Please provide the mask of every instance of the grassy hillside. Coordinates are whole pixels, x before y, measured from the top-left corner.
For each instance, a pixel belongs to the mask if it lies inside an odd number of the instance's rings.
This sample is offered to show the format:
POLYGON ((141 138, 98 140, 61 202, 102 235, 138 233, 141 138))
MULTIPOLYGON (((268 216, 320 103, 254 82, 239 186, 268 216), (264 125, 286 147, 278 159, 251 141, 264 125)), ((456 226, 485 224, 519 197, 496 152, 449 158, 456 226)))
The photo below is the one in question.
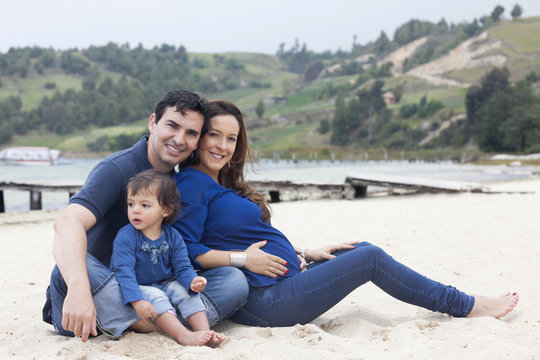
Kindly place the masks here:
MULTIPOLYGON (((362 64, 360 72, 321 75, 313 81, 304 81, 304 75, 290 71, 280 57, 272 55, 233 52, 221 54, 189 53, 188 57, 194 79, 206 79, 213 91, 201 91, 209 98, 226 98, 236 103, 245 113, 252 146, 257 151, 268 153, 275 151, 287 152, 309 150, 317 151, 330 148, 330 132, 322 134, 318 131, 322 121, 332 121, 337 93, 345 93, 347 99, 354 99, 358 91, 370 87, 373 79, 367 82, 371 64, 362 64), (255 113, 255 107, 261 100, 265 105, 265 111, 260 120, 255 113)), ((451 115, 462 113, 466 110, 464 101, 468 85, 439 85, 425 78, 403 74, 395 74, 389 77, 382 77, 384 84, 383 91, 394 91, 400 87, 404 90, 400 102, 387 106, 393 116, 383 130, 396 139, 409 136, 406 131, 422 128, 425 134, 443 123, 451 115), (399 114, 402 106, 420 103, 423 98, 440 101, 445 107, 445 114, 426 119, 400 119, 399 114)), ((528 18, 515 21, 506 20, 488 28, 488 39, 473 46, 497 43, 502 44, 482 54, 483 59, 502 55, 510 72, 512 81, 520 80, 532 71, 540 72, 540 18, 528 18)), ((63 72, 60 68, 47 68, 40 74, 33 68, 37 60, 33 59, 27 76, 1 75, 0 101, 16 95, 22 99, 22 110, 27 112, 37 108, 44 96, 51 97, 56 92, 62 93, 68 90, 82 91, 85 76, 63 72)), ((141 133, 146 129, 147 117, 154 109, 148 107, 148 114, 140 117, 138 121, 102 128, 91 128, 71 134, 58 135, 35 130, 24 135, 15 135, 7 145, 42 145, 58 148, 65 151, 82 152, 88 151, 88 144, 99 137, 141 133)), ((478 83, 481 77, 494 67, 486 59, 486 65, 453 69, 446 72, 441 76, 466 84, 478 83)), ((98 87, 107 76, 116 83, 123 77, 135 83, 138 79, 111 69, 109 65, 87 59, 91 67, 99 70, 98 87)), ((350 68, 353 54, 347 58, 337 55, 320 61, 325 68, 340 66, 350 68)), ((373 44, 365 47, 366 52, 373 51, 373 44)), ((445 39, 441 46, 448 44, 448 34, 445 39)), ((372 146, 385 146, 384 142, 372 146)), ((60 62, 60 53, 55 60, 60 62)))

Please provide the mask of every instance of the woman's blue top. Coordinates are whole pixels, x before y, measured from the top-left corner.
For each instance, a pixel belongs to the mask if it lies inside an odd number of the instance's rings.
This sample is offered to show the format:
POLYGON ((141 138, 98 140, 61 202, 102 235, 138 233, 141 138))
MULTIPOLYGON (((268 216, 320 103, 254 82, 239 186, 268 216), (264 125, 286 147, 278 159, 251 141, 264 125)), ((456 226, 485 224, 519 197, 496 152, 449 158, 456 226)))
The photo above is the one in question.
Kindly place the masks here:
POLYGON ((246 250, 252 243, 267 240, 267 244, 260 249, 267 253, 278 256, 286 261, 289 273, 283 277, 273 278, 253 273, 245 269, 243 270, 249 284, 256 287, 262 287, 274 284, 284 277, 292 276, 300 272, 299 267, 300 263, 293 247, 286 237, 269 223, 262 221, 260 207, 247 198, 242 196, 234 190, 226 188, 216 182, 208 175, 198 170, 187 167, 176 174, 175 178, 180 195, 181 203, 181 213, 174 226, 181 234, 186 244, 189 256, 195 267, 201 269, 200 265, 194 258, 211 250, 246 250))

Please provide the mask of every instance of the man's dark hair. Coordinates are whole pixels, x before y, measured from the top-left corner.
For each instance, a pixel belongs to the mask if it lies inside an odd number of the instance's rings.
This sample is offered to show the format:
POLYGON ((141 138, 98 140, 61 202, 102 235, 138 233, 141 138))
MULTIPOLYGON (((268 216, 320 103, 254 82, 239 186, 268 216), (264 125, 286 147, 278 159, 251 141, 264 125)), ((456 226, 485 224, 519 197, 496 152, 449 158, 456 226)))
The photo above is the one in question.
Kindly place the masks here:
POLYGON ((196 93, 186 90, 172 90, 163 97, 156 107, 155 112, 156 119, 155 121, 157 125, 167 108, 173 107, 183 115, 185 115, 187 110, 197 112, 203 115, 204 121, 201 135, 205 134, 208 127, 209 119, 209 115, 207 101, 206 99, 196 93))
POLYGON ((164 223, 173 223, 176 219, 180 211, 180 197, 175 182, 170 175, 154 169, 150 169, 137 174, 128 182, 126 191, 128 197, 139 193, 154 194, 157 199, 159 204, 162 208, 166 208, 170 210, 171 214, 163 219, 164 223))

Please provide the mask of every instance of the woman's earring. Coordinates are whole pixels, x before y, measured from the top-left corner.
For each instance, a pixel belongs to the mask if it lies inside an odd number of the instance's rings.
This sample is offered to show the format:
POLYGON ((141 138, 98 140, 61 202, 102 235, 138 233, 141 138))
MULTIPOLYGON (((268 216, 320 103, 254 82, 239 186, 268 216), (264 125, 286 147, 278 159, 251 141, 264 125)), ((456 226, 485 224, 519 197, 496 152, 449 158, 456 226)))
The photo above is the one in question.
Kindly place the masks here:
POLYGON ((230 160, 227 164, 228 168, 230 168, 231 167, 230 160))

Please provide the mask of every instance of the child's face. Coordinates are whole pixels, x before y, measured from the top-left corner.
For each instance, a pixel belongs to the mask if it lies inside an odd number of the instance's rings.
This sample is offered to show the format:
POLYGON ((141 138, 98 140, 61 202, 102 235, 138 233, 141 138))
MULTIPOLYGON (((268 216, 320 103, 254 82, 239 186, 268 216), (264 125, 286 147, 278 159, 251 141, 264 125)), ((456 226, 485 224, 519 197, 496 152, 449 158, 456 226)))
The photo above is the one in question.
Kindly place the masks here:
POLYGON ((153 228, 160 228, 163 218, 169 215, 169 211, 165 208, 161 207, 154 193, 141 191, 135 195, 130 193, 127 200, 128 216, 130 222, 137 230, 144 231, 153 228))

